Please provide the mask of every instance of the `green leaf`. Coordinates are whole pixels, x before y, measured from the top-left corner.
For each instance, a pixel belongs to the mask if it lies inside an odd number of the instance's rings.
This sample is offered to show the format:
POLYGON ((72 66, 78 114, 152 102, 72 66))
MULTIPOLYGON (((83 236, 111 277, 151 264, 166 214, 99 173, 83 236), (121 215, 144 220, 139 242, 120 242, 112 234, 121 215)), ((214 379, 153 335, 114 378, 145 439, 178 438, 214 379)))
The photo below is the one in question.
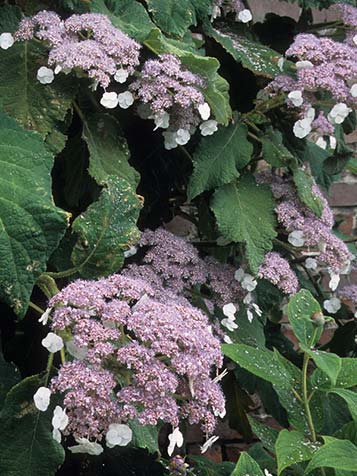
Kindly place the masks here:
POLYGON ((330 381, 326 374, 319 369, 316 369, 311 378, 312 385, 316 388, 323 390, 331 390, 333 387, 338 388, 347 388, 357 386, 357 358, 341 358, 341 368, 336 380, 335 386, 332 386, 330 381))
POLYGON ((342 360, 338 355, 331 353, 318 350, 311 350, 302 345, 302 350, 310 356, 314 361, 317 367, 321 369, 329 378, 333 386, 336 384, 337 378, 340 371, 341 370, 342 360))
POLYGON ((197 25, 197 11, 208 15, 210 4, 210 0, 182 0, 178 1, 174 0, 147 0, 148 8, 153 17, 154 20, 161 30, 166 33, 183 37, 190 25, 197 25))
POLYGON ((257 184, 251 176, 247 175, 242 177, 235 183, 228 184, 221 187, 215 192, 211 207, 216 217, 218 227, 223 236, 228 239, 235 242, 243 242, 246 244, 247 256, 251 270, 255 273, 264 259, 265 254, 272 249, 272 241, 276 234, 275 228, 276 222, 274 212, 274 201, 270 190, 266 187, 257 184))
POLYGON ((317 468, 323 467, 326 468, 333 468, 337 470, 352 471, 356 471, 357 453, 357 447, 348 440, 336 440, 328 443, 321 447, 313 456, 305 472, 306 475, 317 468))
POLYGON ((262 443, 263 445, 269 452, 274 453, 275 449, 275 444, 277 439, 279 435, 279 431, 262 423, 258 420, 248 415, 248 419, 254 433, 262 443))
POLYGON ((233 470, 235 465, 231 462, 225 461, 221 463, 216 463, 208 459, 204 456, 199 455, 193 455, 189 454, 189 461, 193 461, 194 465, 195 476, 230 476, 233 470))
POLYGON ((289 321, 293 329, 295 335, 299 340, 303 344, 308 348, 310 348, 319 340, 322 330, 318 328, 312 319, 315 314, 322 312, 318 302, 309 291, 303 289, 293 296, 291 298, 288 305, 288 313, 289 321))
MULTIPOLYGON (((39 67, 44 64, 47 53, 46 48, 38 42, 31 41, 17 42, 7 50, 0 50, 0 109, 12 116, 26 128, 35 130, 41 134, 44 138, 56 128, 60 122, 64 120, 71 103, 74 93, 74 89, 71 78, 64 75, 57 76, 52 84, 43 85, 36 78, 39 67)), ((18 10, 14 6, 13 13, 13 24, 18 25, 18 10)), ((4 31, 2 21, 2 9, 0 9, 0 31, 4 31)), ((7 27, 9 22, 9 15, 5 15, 7 27)))
POLYGON ((265 135, 261 138, 262 142, 262 151, 264 160, 270 164, 274 167, 281 167, 293 164, 296 164, 296 160, 289 150, 284 146, 282 133, 278 130, 276 130, 269 128, 265 135))
POLYGON ((286 387, 290 385, 290 376, 287 372, 285 367, 278 361, 272 351, 259 349, 243 344, 222 344, 222 350, 225 355, 242 367, 255 375, 274 384, 286 387))
POLYGON ((87 143, 90 154, 88 171, 98 184, 102 185, 106 185, 110 179, 115 177, 123 179, 129 183, 135 191, 139 181, 139 175, 134 168, 129 165, 129 151, 127 143, 125 139, 120 133, 120 126, 117 120, 108 114, 94 114, 85 119, 83 126, 83 138, 87 143))
POLYGON ((253 72, 254 74, 270 78, 272 78, 281 73, 281 72, 278 66, 278 60, 282 57, 279 53, 264 45, 254 41, 242 35, 235 34, 229 27, 222 27, 219 29, 213 27, 207 23, 205 26, 206 33, 211 36, 230 54, 236 61, 241 62, 243 66, 253 72))
POLYGON ((1 431, 0 436, 0 475, 5 476, 54 476, 58 468, 64 462, 64 448, 52 438, 51 411, 41 412, 37 410, 33 402, 33 396, 42 383, 37 375, 27 378, 11 389, 6 399, 4 407, 0 416, 1 431))
POLYGON ((264 476, 264 475, 258 464, 256 462, 247 452, 241 452, 238 462, 234 470, 230 476, 264 476))
POLYGON ((313 191, 314 179, 299 167, 293 171, 293 178, 297 191, 299 197, 302 202, 320 218, 323 210, 323 204, 321 198, 316 195, 313 191))
POLYGON ((324 165, 326 161, 331 155, 329 151, 323 149, 317 145, 313 142, 308 140, 304 143, 304 149, 299 154, 301 158, 302 162, 308 162, 310 165, 312 174, 318 184, 319 185, 327 191, 334 179, 334 178, 326 172, 324 165))
POLYGON ((290 431, 285 429, 280 432, 275 445, 275 450, 277 458, 278 468, 278 476, 280 475, 283 470, 293 465, 301 462, 310 460, 316 450, 316 446, 311 442, 307 440, 303 434, 297 431, 290 431))
POLYGON ((124 251, 139 240, 139 233, 136 224, 141 206, 138 196, 134 193, 130 184, 123 179, 108 179, 108 187, 103 189, 98 200, 89 206, 87 210, 75 219, 72 226, 73 231, 79 234, 78 240, 73 250, 71 259, 73 263, 83 277, 90 278, 109 275, 117 271, 124 265, 124 251))
POLYGON ((112 24, 136 40, 142 42, 148 36, 150 32, 155 26, 151 20, 144 6, 137 1, 133 0, 120 0, 120 2, 115 0, 92 0, 90 4, 90 8, 92 12, 101 13, 109 17, 112 24))
POLYGON ((51 195, 51 178, 50 174, 53 162, 53 158, 46 149, 40 135, 24 130, 12 119, 0 112, 0 162, 2 171, 0 181, 0 299, 13 307, 17 315, 24 317, 33 286, 40 274, 45 271, 48 258, 56 248, 66 229, 66 214, 56 207, 53 203, 51 195))
POLYGON ((240 176, 238 170, 246 166, 250 161, 253 150, 253 146, 247 139, 247 127, 237 119, 236 122, 227 127, 222 127, 212 136, 208 136, 201 139, 200 143, 193 156, 193 162, 194 170, 189 182, 188 189, 188 196, 191 200, 206 190, 210 190, 221 185, 229 183, 240 176))
POLYGON ((152 425, 143 425, 139 424, 137 420, 129 420, 128 423, 133 432, 133 437, 131 443, 134 447, 139 448, 147 449, 150 453, 154 453, 159 451, 158 442, 158 433, 159 431, 157 427, 152 425))
POLYGON ((207 87, 202 91, 208 104, 209 104, 215 118, 220 124, 227 125, 232 115, 232 113, 229 102, 229 83, 217 73, 220 63, 216 58, 195 54, 183 43, 178 47, 177 43, 166 38, 162 34, 159 29, 154 29, 144 43, 148 48, 156 54, 170 53, 179 57, 182 62, 190 71, 203 77, 207 82, 207 87))
POLYGON ((246 307, 242 305, 236 314, 237 320, 239 323, 239 327, 232 332, 232 337, 235 342, 244 344, 249 345, 254 347, 263 348, 265 347, 265 332, 264 334, 265 319, 259 316, 255 316, 252 322, 248 319, 246 307))
POLYGON ((5 400, 6 395, 13 386, 18 383, 21 378, 20 374, 16 366, 12 363, 6 361, 3 356, 2 352, 0 350, 0 411, 5 400))
POLYGON ((344 399, 347 404, 348 407, 350 412, 353 419, 357 422, 357 393, 351 390, 345 389, 337 389, 335 390, 331 390, 331 392, 339 396, 344 399))

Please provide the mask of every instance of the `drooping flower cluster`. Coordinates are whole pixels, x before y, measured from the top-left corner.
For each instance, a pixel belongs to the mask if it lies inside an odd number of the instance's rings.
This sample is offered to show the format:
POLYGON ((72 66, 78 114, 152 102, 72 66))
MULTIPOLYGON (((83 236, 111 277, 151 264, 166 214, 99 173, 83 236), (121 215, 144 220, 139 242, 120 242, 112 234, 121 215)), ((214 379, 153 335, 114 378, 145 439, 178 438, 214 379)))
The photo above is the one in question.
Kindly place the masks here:
POLYGON ((283 292, 286 294, 293 294, 297 292, 299 286, 297 276, 291 268, 289 262, 278 253, 276 252, 269 252, 265 257, 263 264, 259 268, 258 276, 267 280, 278 287, 283 292))
POLYGON ((96 281, 74 281, 53 298, 49 304, 52 309, 52 331, 59 333, 64 333, 73 337, 66 349, 78 357, 62 366, 50 385, 52 390, 64 394, 64 402, 69 420, 65 433, 71 433, 77 438, 100 438, 113 422, 126 422, 136 417, 141 424, 155 424, 159 421, 170 422, 175 428, 184 417, 191 423, 200 423, 206 433, 211 433, 215 427, 216 416, 225 414, 224 399, 220 387, 211 378, 212 366, 221 367, 222 359, 219 340, 213 336, 207 316, 188 302, 169 292, 162 292, 162 288, 151 285, 142 279, 119 275, 96 281))
POLYGON ((166 129, 163 135, 165 139, 165 148, 170 149, 187 143, 198 125, 202 135, 212 135, 217 129, 217 122, 209 119, 211 113, 209 105, 205 101, 201 89, 205 87, 204 79, 184 68, 179 58, 171 54, 163 54, 157 59, 151 59, 145 62, 138 79, 130 85, 130 89, 137 97, 140 103, 138 110, 139 115, 144 118, 150 118, 154 120, 156 127, 166 129))
MULTIPOLYGON (((349 32, 344 42, 338 42, 329 38, 319 37, 312 34, 299 34, 285 54, 296 59, 296 79, 283 74, 278 76, 267 88, 267 92, 274 93, 281 91, 287 93, 287 106, 297 108, 300 117, 293 127, 294 134, 299 138, 304 138, 313 131, 317 133, 317 144, 324 148, 328 145, 322 136, 332 136, 335 124, 341 124, 357 104, 357 37, 354 25, 354 33, 349 32), (319 106, 319 101, 323 98, 327 105, 330 100, 330 106, 319 106)), ((357 16, 357 8, 345 5, 341 7, 344 21, 348 25, 353 25, 357 16)), ((332 140, 331 147, 336 145, 332 140)))
POLYGON ((303 252, 307 249, 308 252, 313 251, 317 254, 316 259, 322 267, 326 267, 331 273, 342 273, 349 266, 352 256, 344 242, 333 233, 332 228, 334 223, 333 214, 325 198, 315 183, 312 190, 317 199, 321 201, 323 208, 321 217, 316 216, 312 211, 299 200, 297 193, 291 179, 279 177, 268 172, 258 174, 257 178, 258 182, 270 185, 273 194, 278 202, 275 208, 278 221, 282 228, 284 233, 288 234, 288 242, 303 252))
POLYGON ((71 16, 63 21, 56 13, 49 11, 42 11, 32 17, 23 19, 14 37, 18 40, 28 40, 35 38, 45 41, 50 48, 48 59, 48 65, 54 68, 56 74, 61 71, 67 73, 73 70, 80 70, 85 72, 105 89, 113 79, 127 77, 132 74, 139 63, 139 55, 140 45, 111 24, 107 16, 101 14, 91 13, 71 16))

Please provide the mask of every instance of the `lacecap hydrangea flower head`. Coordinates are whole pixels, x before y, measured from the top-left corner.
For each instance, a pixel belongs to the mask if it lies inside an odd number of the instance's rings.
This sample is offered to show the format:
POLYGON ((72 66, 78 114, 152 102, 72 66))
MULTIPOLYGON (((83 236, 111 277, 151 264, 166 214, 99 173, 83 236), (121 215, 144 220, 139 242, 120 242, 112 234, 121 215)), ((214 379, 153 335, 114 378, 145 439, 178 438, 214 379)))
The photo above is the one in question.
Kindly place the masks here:
POLYGON ((181 419, 187 419, 191 423, 200 423, 205 433, 212 433, 218 415, 223 415, 225 411, 224 397, 219 386, 211 377, 213 368, 223 366, 219 340, 213 336, 207 316, 184 299, 175 298, 174 293, 165 293, 141 279, 118 275, 96 281, 74 281, 49 301, 52 312, 52 331, 72 336, 67 349, 77 356, 61 366, 57 376, 52 379, 51 390, 63 395, 63 401, 69 420, 63 434, 72 434, 77 438, 95 438, 99 441, 112 423, 126 423, 135 418, 143 425, 167 422, 177 427, 181 419))
POLYGON ((267 87, 267 91, 273 94, 281 90, 287 94, 287 106, 297 110, 299 118, 294 125, 293 131, 296 137, 303 138, 307 136, 312 132, 316 132, 318 145, 324 148, 330 143, 331 149, 335 147, 335 140, 326 141, 322 136, 333 136, 335 125, 342 124, 347 117, 357 105, 357 41, 356 28, 357 8, 350 5, 338 5, 338 9, 345 24, 346 34, 343 42, 335 41, 330 38, 303 33, 296 36, 293 43, 286 52, 286 56, 295 59, 296 73, 295 78, 283 74, 276 77, 267 87), (320 105, 322 97, 325 106, 320 105))

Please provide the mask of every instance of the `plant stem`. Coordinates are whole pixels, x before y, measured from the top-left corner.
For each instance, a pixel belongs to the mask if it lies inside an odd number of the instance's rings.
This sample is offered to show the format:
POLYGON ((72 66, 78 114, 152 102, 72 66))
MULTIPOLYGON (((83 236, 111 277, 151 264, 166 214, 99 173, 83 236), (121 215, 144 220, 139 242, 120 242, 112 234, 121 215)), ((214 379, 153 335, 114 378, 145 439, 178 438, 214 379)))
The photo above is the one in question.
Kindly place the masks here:
POLYGON ((59 290, 53 278, 46 273, 42 273, 38 279, 36 283, 37 285, 42 291, 46 296, 47 298, 51 298, 59 292, 59 290))
POLYGON ((308 365, 310 358, 305 352, 304 356, 302 372, 303 376, 302 387, 302 392, 303 402, 311 435, 312 442, 317 442, 316 432, 314 426, 310 408, 309 401, 307 385, 307 373, 308 365))
POLYGON ((70 276, 74 274, 78 271, 78 268, 76 267, 72 267, 74 268, 68 268, 70 269, 60 272, 45 272, 44 274, 52 278, 62 278, 70 276))
POLYGON ((254 134, 252 132, 248 132, 247 135, 251 137, 256 141, 260 143, 263 143, 263 141, 254 134))
POLYGON ((61 363, 64 364, 66 362, 65 351, 63 347, 60 351, 60 353, 61 363))
POLYGON ((46 367, 46 374, 44 386, 47 386, 51 369, 53 364, 54 355, 53 353, 49 353, 48 359, 46 367))
POLYGON ((30 300, 29 304, 29 308, 30 307, 36 311, 40 314, 42 315, 45 311, 38 306, 32 302, 30 300))

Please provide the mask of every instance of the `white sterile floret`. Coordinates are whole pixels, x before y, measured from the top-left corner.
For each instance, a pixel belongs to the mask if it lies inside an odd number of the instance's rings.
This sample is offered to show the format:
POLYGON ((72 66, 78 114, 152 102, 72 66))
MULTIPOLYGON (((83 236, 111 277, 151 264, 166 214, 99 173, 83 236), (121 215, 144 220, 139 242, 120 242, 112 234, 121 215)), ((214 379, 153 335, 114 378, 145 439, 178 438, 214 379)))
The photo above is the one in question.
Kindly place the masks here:
POLYGON ((54 353, 62 349, 64 345, 63 341, 61 337, 51 332, 49 332, 46 337, 42 340, 42 344, 50 353, 54 353))
POLYGON ((223 306, 223 313, 225 316, 234 320, 235 318, 235 316, 234 316, 237 311, 237 310, 233 303, 228 303, 223 306))
POLYGON ((355 36, 354 34, 353 41, 354 43, 357 47, 357 33, 355 36))
POLYGON ((13 46, 14 42, 14 39, 11 33, 9 33, 5 32, 0 35, 0 48, 6 50, 12 46, 13 46))
POLYGON ((67 427, 69 420, 65 410, 64 410, 59 406, 57 405, 54 410, 53 412, 52 425, 54 429, 63 430, 67 427))
POLYGON ((306 118, 296 121, 293 127, 293 131, 294 135, 298 138, 304 138, 310 133, 312 129, 310 120, 306 118))
POLYGON ((177 144, 180 145, 184 145, 188 143, 190 139, 191 136, 189 131, 181 128, 176 131, 176 135, 175 139, 177 144))
POLYGON ((247 312, 247 317, 249 322, 252 323, 254 316, 251 310, 248 309, 247 312))
POLYGON ((106 444, 109 448, 113 448, 115 446, 126 446, 132 439, 133 434, 131 428, 125 424, 114 423, 109 425, 109 428, 106 434, 106 444))
POLYGON ((156 114, 155 114, 154 118, 154 122, 156 126, 154 130, 157 130, 158 128, 167 129, 169 126, 169 121, 170 117, 168 113, 166 112, 162 112, 164 113, 156 114))
POLYGON ((172 455, 176 445, 178 448, 182 447, 184 441, 183 436, 178 427, 173 430, 173 431, 169 436, 168 434, 169 444, 167 451, 167 452, 169 456, 173 456, 172 455))
POLYGON ((264 469, 264 475, 267 476, 272 476, 272 474, 266 469, 264 469))
POLYGON ((353 84, 350 90, 350 92, 352 96, 353 97, 357 97, 357 83, 353 84))
POLYGON ((280 71, 283 71, 285 60, 285 58, 284 57, 280 57, 277 63, 278 67, 280 71))
POLYGON ((166 150, 170 150, 176 148, 178 145, 176 141, 176 132, 168 131, 166 131, 162 133, 162 134, 164 138, 164 146, 166 150))
POLYGON ((249 292, 253 292, 257 285, 257 282, 252 275, 248 274, 245 274, 241 282, 241 287, 249 292))
POLYGON ((226 334, 223 338, 223 341, 228 344, 232 344, 233 342, 231 338, 227 335, 226 334))
POLYGON ((239 282, 241 282, 244 277, 245 273, 246 272, 242 269, 244 268, 240 268, 235 271, 234 278, 239 282))
POLYGON ((253 299, 252 293, 248 292, 244 298, 243 299, 243 303, 247 305, 251 304, 251 303, 253 299))
POLYGON ((79 444, 74 446, 68 447, 68 449, 73 453, 84 453, 95 456, 100 455, 103 451, 103 447, 99 444, 98 443, 89 441, 87 438, 76 438, 75 441, 79 444))
POLYGON ((60 73, 62 71, 62 67, 59 65, 57 65, 54 70, 54 74, 56 75, 60 73))
POLYGON ((39 68, 37 72, 37 80, 42 84, 49 84, 53 82, 54 78, 54 71, 51 69, 44 66, 43 66, 39 68))
POLYGON ((62 437, 60 430, 59 430, 55 428, 53 428, 52 432, 52 436, 54 440, 55 440, 59 443, 61 443, 62 437))
POLYGON ((199 113, 202 119, 203 120, 205 121, 209 119, 211 112, 210 106, 206 102, 204 103, 199 105, 198 108, 199 113))
POLYGON ((352 109, 348 107, 345 103, 337 103, 331 110, 328 114, 328 120, 333 124, 342 124, 346 118, 352 111, 352 109))
POLYGON ((233 319, 225 318, 221 321, 222 326, 226 327, 229 331, 233 332, 234 330, 238 328, 238 326, 234 321, 233 319))
POLYGON ((219 436, 216 436, 214 435, 208 439, 201 447, 200 445, 201 454, 205 453, 219 438, 219 436))
POLYGON ((40 387, 36 392, 33 397, 34 402, 37 409, 41 411, 46 411, 49 405, 50 401, 51 391, 46 387, 40 387))
POLYGON ((154 117, 152 114, 152 112, 150 106, 147 104, 142 103, 137 106, 137 113, 141 119, 149 119, 154 117))
POLYGON ((201 135, 204 136, 213 135, 218 129, 218 125, 217 121, 213 120, 209 120, 200 124, 199 128, 201 132, 201 135))
POLYGON ((306 68, 310 69, 314 67, 313 63, 307 60, 300 60, 302 61, 297 61, 295 65, 297 69, 298 70, 306 68))
POLYGON ((127 258, 128 258, 135 255, 137 252, 137 247, 133 246, 131 246, 128 250, 124 251, 124 257, 127 258))
POLYGON ((262 311, 259 306, 255 303, 252 303, 252 306, 257 315, 260 317, 262 316, 262 311))
POLYGON ((305 267, 308 269, 312 270, 316 270, 318 265, 316 259, 309 257, 305 260, 305 267))
POLYGON ((319 137, 316 141, 316 146, 317 144, 320 148, 325 149, 327 148, 327 142, 323 137, 319 137))
POLYGON ((335 149, 337 144, 336 138, 333 136, 329 136, 330 147, 331 149, 335 149))
POLYGON ((247 23, 251 21, 253 17, 251 12, 249 9, 245 9, 241 11, 240 11, 237 16, 238 20, 239 20, 243 23, 247 23))
POLYGON ((42 325, 46 325, 48 321, 50 314, 52 310, 52 309, 50 306, 49 309, 48 307, 44 313, 43 313, 38 321, 40 323, 42 323, 42 325))
POLYGON ((333 291, 335 291, 337 288, 339 284, 340 280, 340 275, 331 271, 330 273, 329 288, 333 291))
POLYGON ((341 307, 341 302, 338 298, 334 297, 330 298, 332 299, 326 300, 323 303, 323 305, 324 309, 328 311, 331 314, 335 314, 341 307))
POLYGON ((113 92, 105 92, 102 97, 100 101, 100 104, 106 108, 111 109, 112 109, 118 106, 118 97, 117 93, 113 92))
POLYGON ((304 245, 305 241, 303 231, 297 230, 293 230, 288 236, 288 242, 294 246, 297 247, 301 247, 304 245))
POLYGON ((122 68, 121 68, 117 70, 114 76, 114 80, 119 83, 125 83, 129 75, 128 71, 122 68))
POLYGON ((126 109, 130 107, 134 102, 134 98, 133 94, 129 91, 125 91, 125 92, 118 94, 118 101, 119 105, 122 109, 126 109))
POLYGON ((302 105, 303 103, 302 91, 298 90, 293 90, 295 91, 291 91, 288 95, 288 97, 292 104, 297 107, 302 105))

